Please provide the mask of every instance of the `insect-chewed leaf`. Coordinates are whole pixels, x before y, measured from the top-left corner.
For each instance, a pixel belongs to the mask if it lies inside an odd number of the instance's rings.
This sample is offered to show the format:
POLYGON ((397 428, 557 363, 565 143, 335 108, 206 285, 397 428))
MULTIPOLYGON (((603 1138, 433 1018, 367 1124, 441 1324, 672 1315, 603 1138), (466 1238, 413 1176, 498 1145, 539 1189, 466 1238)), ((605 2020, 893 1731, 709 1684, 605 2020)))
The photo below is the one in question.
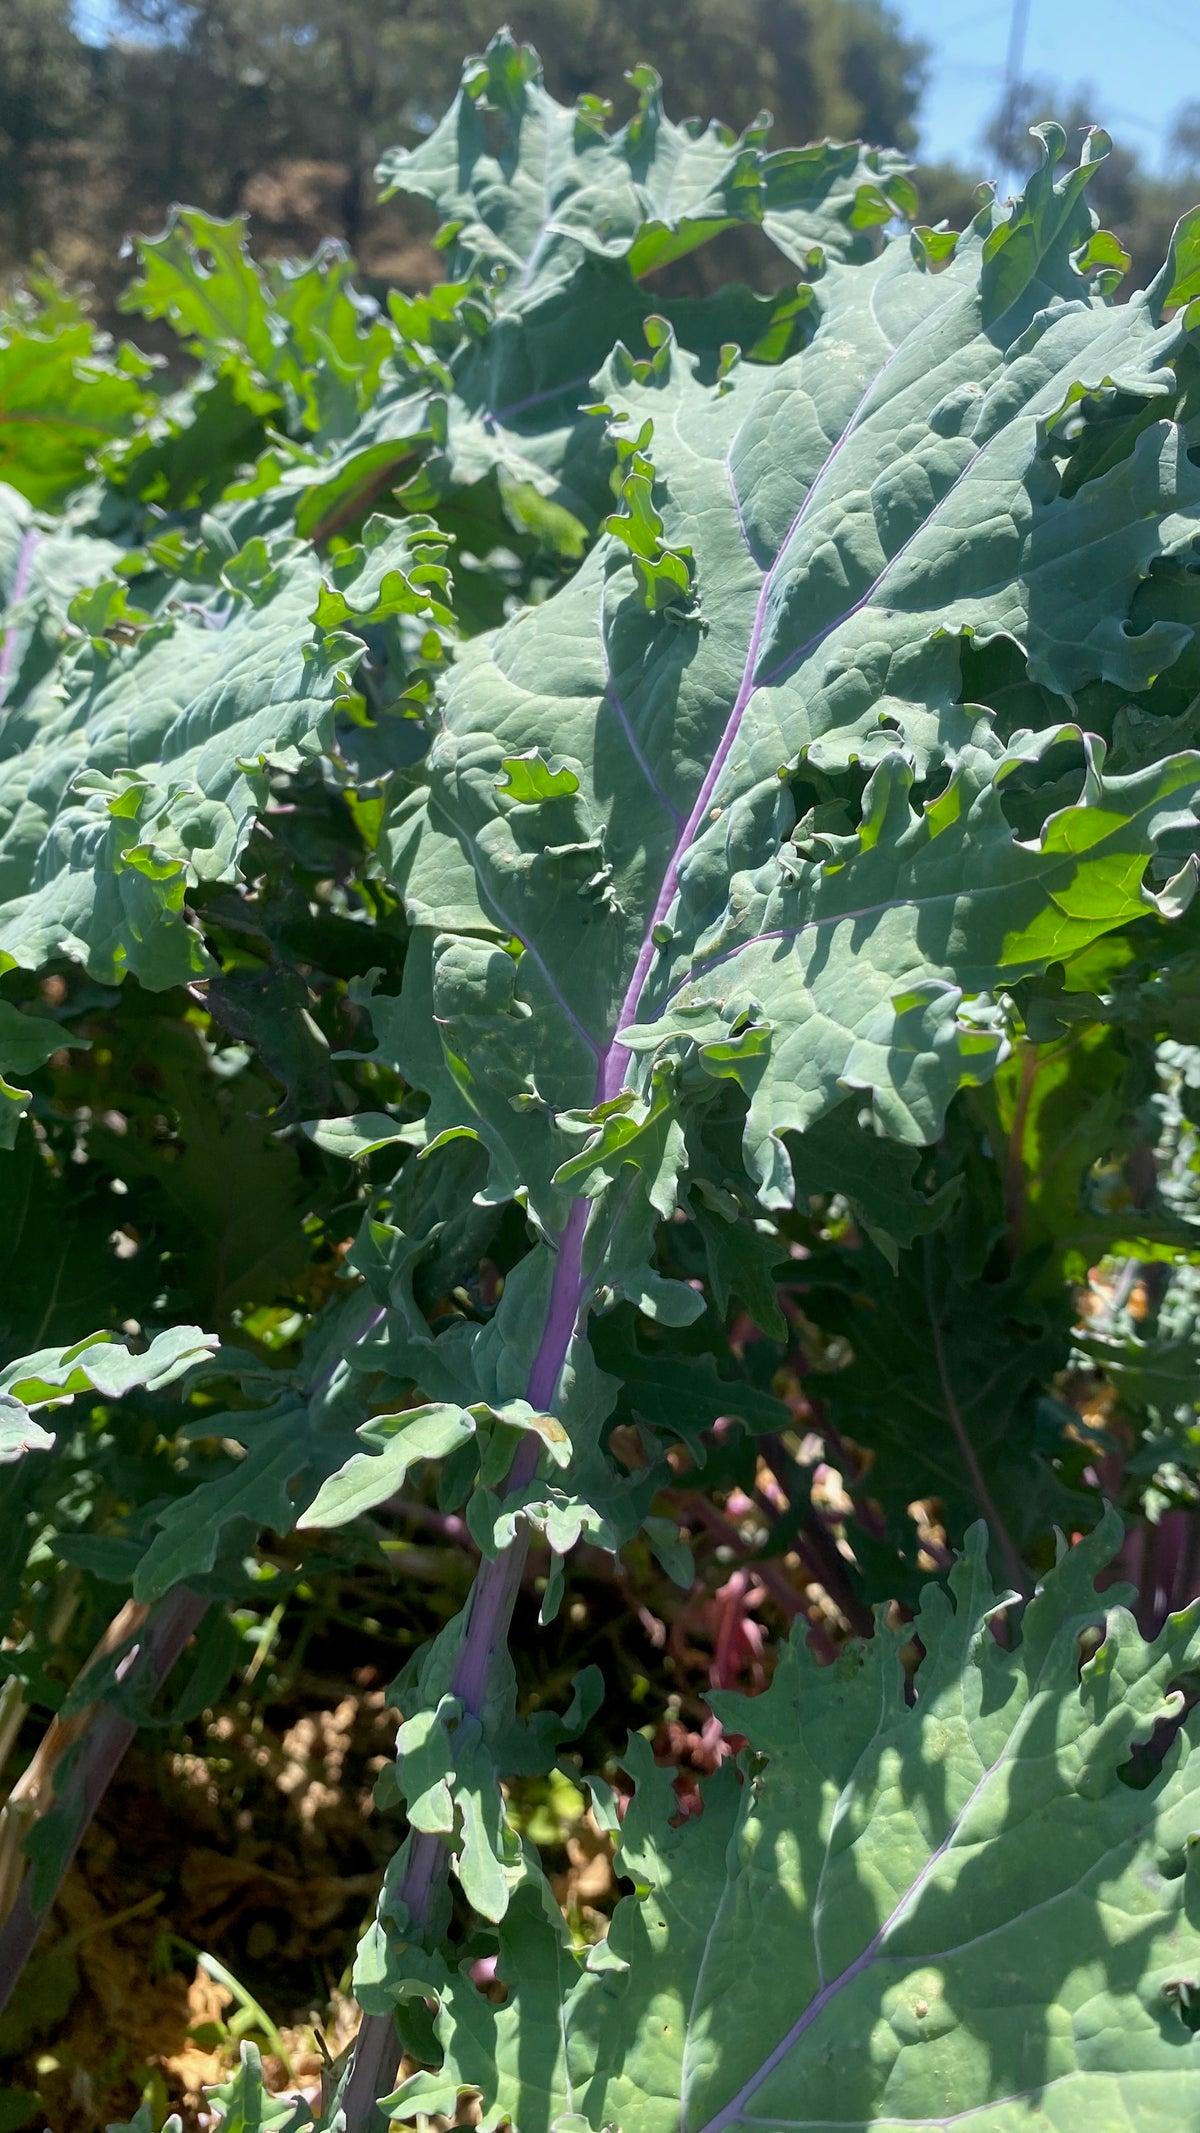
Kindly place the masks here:
POLYGON ((465 1981, 443 1990, 444 2071, 412 2078, 391 2105, 394 2117, 453 2107, 461 2086, 481 2090, 484 2127, 543 2133, 562 2123, 632 2133, 785 2133, 792 2127, 877 2133, 970 2120, 1002 2133, 1179 2123, 1200 2076, 1190 2010, 1200 1952, 1193 1890, 1200 1774, 1191 1731, 1179 1735, 1148 1785, 1124 1782, 1132 1748, 1182 1709, 1172 1684, 1200 1650, 1196 1608, 1144 1645, 1122 1607, 1109 1608, 1103 1641, 1079 1672, 1080 1635, 1101 1615, 1091 1580, 1116 1538, 1115 1521, 1062 1559, 1024 1615, 1019 1642, 1009 1651, 991 1632, 996 1606, 978 1528, 946 1592, 930 1589, 915 1626, 924 1649, 910 1706, 897 1641, 885 1632, 821 1670, 795 1641, 764 1696, 713 1695, 722 1722, 747 1742, 747 1756, 706 1783, 704 1813, 671 1828, 674 1795, 640 1739, 630 1744, 638 1791, 621 1831, 618 1865, 637 1889, 618 1906, 604 1950, 574 1959, 522 1898, 501 1931, 507 2002, 497 2009, 465 1981))

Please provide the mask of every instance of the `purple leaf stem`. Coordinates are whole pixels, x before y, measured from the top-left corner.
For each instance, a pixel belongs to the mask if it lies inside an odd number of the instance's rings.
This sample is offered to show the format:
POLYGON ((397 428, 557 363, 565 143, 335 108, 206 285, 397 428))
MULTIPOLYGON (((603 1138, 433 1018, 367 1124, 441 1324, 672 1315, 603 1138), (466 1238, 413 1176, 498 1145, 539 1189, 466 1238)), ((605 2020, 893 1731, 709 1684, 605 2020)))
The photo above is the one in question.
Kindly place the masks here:
MULTIPOLYGON (((467 1627, 452 1676, 452 1690, 470 1716, 482 1716, 492 1664, 505 1643, 529 1545, 528 1528, 494 1559, 482 1564, 472 1590, 467 1627)), ((582 1246, 590 1202, 575 1200, 560 1239, 543 1335, 527 1381, 530 1404, 541 1411, 550 1407, 577 1326, 582 1297, 582 1246)), ((376 2103, 394 2087, 401 2051, 393 2016, 365 2014, 358 2032, 350 2075, 341 2100, 346 2133, 367 2133, 386 2122, 376 2103)), ((434 1891, 448 1864, 448 1849, 436 1833, 412 1833, 406 1869, 396 1893, 418 1929, 427 1923, 434 1891)), ((515 1494, 535 1476, 541 1447, 539 1437, 531 1431, 519 1447, 508 1476, 507 1494, 515 1494)))
MULTIPOLYGON (((362 2129, 387 2126, 389 2121, 377 2107, 377 2098, 389 2095, 396 2088, 400 2057, 400 2043, 393 2016, 364 2016, 355 2041, 353 2058, 346 2086, 339 2101, 347 2133, 362 2133, 362 2129)), ((438 1846, 437 1838, 428 1841, 438 1846)))
MULTIPOLYGON (((470 1715, 481 1717, 493 1660, 504 1646, 529 1546, 527 1527, 506 1550, 482 1565, 472 1591, 468 1624, 452 1677, 452 1692, 470 1715)), ((401 2048, 392 2014, 364 2016, 357 2035, 351 2071, 340 2102, 345 2118, 345 2133, 364 2133, 387 2122, 376 2103, 395 2087, 401 2048)), ((396 1893, 417 1928, 426 1926, 435 1890, 448 1864, 448 1850, 439 1834, 415 1832, 411 1834, 407 1866, 396 1893)), ((540 1450, 540 1439, 531 1432, 520 1446, 508 1476, 508 1494, 516 1493, 534 1477, 540 1450)))
MULTIPOLYGON (((0 2012, 7 2005, 80 1843, 113 1776, 137 1730, 136 1722, 109 1703, 101 1702, 81 1741, 76 1756, 50 1810, 75 1827, 50 1895, 35 1909, 32 1897, 32 1875, 28 1871, 0 1932, 0 2012)), ((183 1585, 171 1590, 152 1611, 124 1669, 123 1681, 149 1680, 162 1684, 206 1613, 209 1603, 183 1585)))

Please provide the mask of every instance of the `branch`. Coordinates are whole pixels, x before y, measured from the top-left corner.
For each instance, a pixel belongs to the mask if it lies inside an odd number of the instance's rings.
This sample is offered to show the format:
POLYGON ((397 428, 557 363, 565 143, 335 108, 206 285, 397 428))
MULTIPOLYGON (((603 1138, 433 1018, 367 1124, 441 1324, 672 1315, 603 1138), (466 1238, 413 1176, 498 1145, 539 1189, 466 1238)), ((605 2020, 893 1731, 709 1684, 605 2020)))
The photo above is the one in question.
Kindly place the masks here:
MULTIPOLYGON (((27 1869, 0 1929, 0 2012, 6 2007, 89 1824, 138 1727, 112 1704, 99 1699, 62 1727, 54 1719, 22 1783, 21 1797, 35 1804, 30 1821, 41 1821, 53 1808, 71 1832, 52 1889, 35 1908, 32 1892, 33 1871, 27 1869), (70 1748, 78 1748, 61 1790, 40 1796, 70 1748)), ((183 1585, 166 1594, 147 1618, 143 1632, 125 1664, 124 1681, 164 1681, 207 1611, 208 1602, 183 1585)), ((128 1610, 122 1610, 89 1660, 85 1673, 129 1634, 128 1610)))

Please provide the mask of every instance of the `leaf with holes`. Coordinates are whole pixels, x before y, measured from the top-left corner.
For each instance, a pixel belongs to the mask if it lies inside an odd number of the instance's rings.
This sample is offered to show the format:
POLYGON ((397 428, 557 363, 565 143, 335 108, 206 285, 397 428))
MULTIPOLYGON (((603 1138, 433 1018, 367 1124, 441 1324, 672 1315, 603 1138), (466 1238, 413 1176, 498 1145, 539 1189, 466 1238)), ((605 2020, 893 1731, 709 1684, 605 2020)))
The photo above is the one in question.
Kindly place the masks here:
POLYGON ((945 1592, 930 1587, 915 1624, 818 1668, 795 1639, 762 1697, 713 1692, 713 1707, 746 1749, 704 1786, 704 1813, 678 1824, 669 1780, 636 1737, 628 1754, 638 1791, 620 1832, 618 1869, 633 1881, 599 1950, 570 1953, 531 1904, 519 1899, 501 1933, 505 2003, 498 2007, 463 1978, 439 1983, 442 2072, 413 2075, 389 2105, 394 2118, 454 2109, 461 2089, 479 2089, 484 2129, 731 2133, 757 2128, 886 2133, 973 2117, 997 2131, 1176 2122, 1199 2076, 1190 2007, 1200 1950, 1193 1890, 1200 1797, 1194 1728, 1175 1733, 1183 1701, 1172 1685, 1200 1652, 1196 1607, 1144 1645, 1125 1609, 1098 1603, 1091 1581, 1117 1537, 1114 1524, 1062 1558, 1028 1608, 1010 1649, 992 1632, 998 1601, 986 1575, 981 1528, 945 1592), (1131 1752, 1164 1722, 1175 1736, 1147 1785, 1127 1783, 1131 1752), (911 1704, 905 1694, 904 1648, 918 1634, 923 1651, 911 1704), (1079 1673, 1080 1638, 1101 1622, 1104 1636, 1079 1673))

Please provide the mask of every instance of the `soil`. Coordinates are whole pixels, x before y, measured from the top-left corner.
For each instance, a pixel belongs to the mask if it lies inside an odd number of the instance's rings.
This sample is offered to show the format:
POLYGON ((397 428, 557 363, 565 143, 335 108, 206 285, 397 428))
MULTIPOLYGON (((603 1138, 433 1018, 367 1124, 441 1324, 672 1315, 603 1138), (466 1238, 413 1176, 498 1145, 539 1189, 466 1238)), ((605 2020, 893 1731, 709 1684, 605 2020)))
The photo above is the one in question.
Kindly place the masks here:
MULTIPOLYGON (((447 1532, 432 1546, 426 1528, 459 1526, 422 1505, 404 1506, 412 1536, 391 1566, 312 1570, 242 1668, 219 1708, 191 1727, 143 1730, 109 1788, 0 2029, 0 2133, 103 2133, 149 2098, 156 2125, 175 2109, 187 2133, 205 2133, 215 2122, 203 2092, 235 2069, 243 2037, 259 2044, 269 2086, 319 2101, 322 2071, 353 2040, 359 2013, 350 1995, 350 1961, 403 1824, 374 1806, 374 1780, 392 1757, 398 1713, 388 1700, 395 1670, 463 1604, 474 1568, 474 1551, 447 1532)), ((795 1553, 755 1559, 772 1478, 762 1466, 754 1499, 733 1490, 723 1508, 680 1492, 678 1514, 690 1526, 698 1577, 685 1594, 638 1548, 628 1569, 587 1548, 574 1561, 571 1598, 551 1625, 537 1626, 547 1563, 532 1555, 511 1638, 523 1708, 566 1708, 578 1669, 599 1665, 606 1701, 579 1743, 583 1766, 625 1783, 611 1756, 629 1723, 650 1735, 658 1759, 675 1767, 680 1816, 703 1810, 698 1781, 733 1749, 704 1702, 709 1686, 763 1688, 776 1641, 801 1614, 821 1656, 830 1656, 848 1625, 795 1553)), ((541 1850, 556 1894, 578 1934, 599 1937, 617 1896, 611 1849, 571 1788, 531 1779, 516 1787, 511 1809, 541 1850)), ((40 1723, 29 1721, 13 1766, 36 1747, 40 1723)))
POLYGON ((373 1668, 365 1667, 349 1690, 305 1672, 296 1682, 290 1708, 246 1697, 217 1715, 186 1744, 158 1746, 142 1737, 128 1755, 98 1812, 0 2032, 9 2083, 41 2095, 27 2119, 0 2117, 5 2128, 25 2124, 54 2133, 93 2133, 132 2114, 143 2096, 180 2112, 186 2133, 211 2125, 202 2092, 234 2068, 242 2035, 260 2042, 269 2084, 319 2097, 321 2068, 352 2039, 359 2015, 348 1993, 347 1960, 372 1904, 397 1832, 373 1810, 373 1780, 392 1752, 396 1722, 373 1668))

